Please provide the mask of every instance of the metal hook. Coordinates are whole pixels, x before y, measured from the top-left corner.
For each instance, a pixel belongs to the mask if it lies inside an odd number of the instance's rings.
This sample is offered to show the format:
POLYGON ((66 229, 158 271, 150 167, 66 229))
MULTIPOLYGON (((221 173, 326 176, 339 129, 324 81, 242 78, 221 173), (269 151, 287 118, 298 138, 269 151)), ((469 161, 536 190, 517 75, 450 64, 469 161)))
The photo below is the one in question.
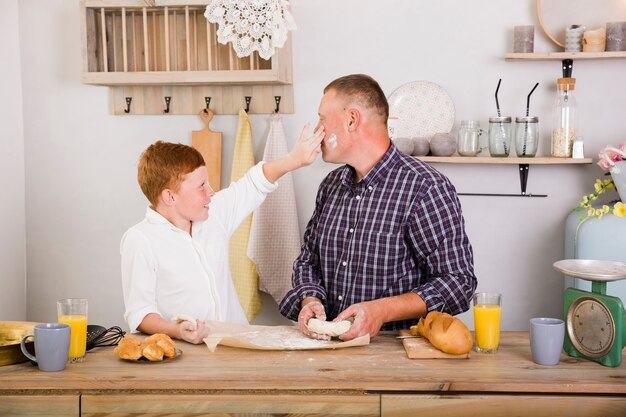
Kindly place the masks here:
POLYGON ((125 114, 130 112, 130 108, 132 100, 132 97, 125 97, 126 105, 126 109, 124 109, 125 114))
POLYGON ((276 107, 274 112, 277 113, 279 113, 279 109, 281 100, 281 96, 276 96, 274 97, 275 99, 276 107))
POLYGON ((168 113, 170 112, 170 108, 171 96, 165 96, 164 99, 165 99, 166 107, 164 110, 164 113, 168 113))
POLYGON ((245 112, 248 113, 250 109, 251 96, 245 96, 246 107, 245 112))
POLYGON ((208 114, 209 109, 211 100, 211 97, 207 96, 204 97, 205 99, 206 106, 203 113, 208 114))

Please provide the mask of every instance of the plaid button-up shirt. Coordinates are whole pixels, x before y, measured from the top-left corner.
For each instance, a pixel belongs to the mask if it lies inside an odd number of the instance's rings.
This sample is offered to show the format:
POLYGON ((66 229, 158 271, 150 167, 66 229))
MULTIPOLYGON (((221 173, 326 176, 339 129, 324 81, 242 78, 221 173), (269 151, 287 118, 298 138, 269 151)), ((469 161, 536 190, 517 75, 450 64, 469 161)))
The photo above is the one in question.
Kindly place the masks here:
MULTIPOLYGON (((454 187, 447 178, 431 167, 412 157, 402 154, 392 144, 380 162, 358 183, 354 182, 355 169, 346 165, 330 173, 319 187, 315 210, 306 228, 301 254, 294 263, 292 287, 280 304, 280 311, 287 318, 297 320, 301 300, 309 296, 320 297, 325 307, 328 320, 332 320, 347 307, 355 303, 415 292, 424 300, 429 311, 445 311, 455 315, 467 310, 478 281, 474 275, 472 249, 465 231, 460 204, 454 187)), ((415 319, 385 323, 381 330, 397 330, 415 324, 415 319)))

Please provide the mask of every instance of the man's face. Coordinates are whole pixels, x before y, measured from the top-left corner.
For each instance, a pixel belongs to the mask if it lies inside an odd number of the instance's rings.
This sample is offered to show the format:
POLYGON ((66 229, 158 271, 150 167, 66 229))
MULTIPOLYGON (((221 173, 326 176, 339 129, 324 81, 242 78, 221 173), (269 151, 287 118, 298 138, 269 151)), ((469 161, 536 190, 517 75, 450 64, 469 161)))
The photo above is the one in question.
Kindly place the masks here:
POLYGON ((208 218, 209 204, 214 193, 209 184, 207 169, 203 165, 192 172, 184 176, 184 180, 181 183, 179 189, 174 194, 176 211, 181 218, 190 221, 203 221, 208 218))
POLYGON ((324 126, 325 136, 321 146, 323 160, 327 162, 342 162, 340 157, 345 148, 346 131, 344 118, 345 112, 342 99, 338 98, 334 90, 330 90, 323 96, 318 110, 319 120, 315 130, 317 130, 320 126, 324 126))

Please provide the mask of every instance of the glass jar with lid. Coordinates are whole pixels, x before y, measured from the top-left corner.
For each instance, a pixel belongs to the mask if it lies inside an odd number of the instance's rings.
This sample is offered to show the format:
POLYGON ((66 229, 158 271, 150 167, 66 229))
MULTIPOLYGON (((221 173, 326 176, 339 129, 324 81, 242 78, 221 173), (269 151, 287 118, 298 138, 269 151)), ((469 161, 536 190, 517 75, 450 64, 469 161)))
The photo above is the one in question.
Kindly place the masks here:
POLYGON ((516 124, 515 135, 515 143, 516 153, 518 157, 534 157, 537 151, 539 138, 538 121, 538 117, 531 117, 528 116, 524 117, 516 117, 515 124, 516 124))
POLYGON ((574 93, 576 79, 572 78, 559 78, 557 81, 557 95, 553 107, 553 116, 551 142, 551 155, 554 157, 563 157, 568 158, 572 157, 573 142, 578 133, 577 116, 577 107, 574 93))
POLYGON ((510 152, 511 136, 511 117, 490 117, 489 120, 488 136, 489 142, 489 152, 492 157, 508 157, 510 152))

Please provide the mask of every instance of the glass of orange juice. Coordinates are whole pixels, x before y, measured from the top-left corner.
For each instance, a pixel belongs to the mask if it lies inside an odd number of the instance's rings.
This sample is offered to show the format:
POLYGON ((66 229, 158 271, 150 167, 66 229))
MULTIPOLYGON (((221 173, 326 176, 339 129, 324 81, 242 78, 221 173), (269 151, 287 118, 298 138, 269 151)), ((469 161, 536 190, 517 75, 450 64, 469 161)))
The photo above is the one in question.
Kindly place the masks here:
POLYGON ((68 363, 76 363, 84 361, 86 353, 87 329, 87 308, 88 304, 86 299, 72 298, 57 300, 58 322, 70 325, 70 344, 68 358, 68 363))
POLYGON ((475 351, 483 353, 493 353, 497 352, 499 345, 501 313, 501 303, 502 295, 499 293, 475 293, 473 297, 474 310, 475 340, 475 351))

